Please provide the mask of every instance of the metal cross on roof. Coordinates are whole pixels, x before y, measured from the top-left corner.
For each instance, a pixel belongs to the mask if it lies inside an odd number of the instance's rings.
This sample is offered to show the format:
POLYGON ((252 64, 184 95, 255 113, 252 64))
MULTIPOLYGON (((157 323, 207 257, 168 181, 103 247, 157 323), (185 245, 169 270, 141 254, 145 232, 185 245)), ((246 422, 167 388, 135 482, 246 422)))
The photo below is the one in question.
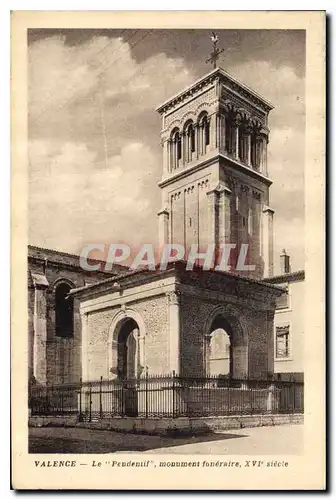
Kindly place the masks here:
POLYGON ((213 63, 213 67, 216 68, 217 66, 217 61, 219 58, 219 54, 223 52, 225 50, 223 49, 219 50, 217 46, 217 44, 219 40, 219 38, 215 32, 212 32, 211 37, 210 37, 213 44, 213 52, 211 52, 210 57, 210 58, 205 61, 206 63, 211 62, 213 63))

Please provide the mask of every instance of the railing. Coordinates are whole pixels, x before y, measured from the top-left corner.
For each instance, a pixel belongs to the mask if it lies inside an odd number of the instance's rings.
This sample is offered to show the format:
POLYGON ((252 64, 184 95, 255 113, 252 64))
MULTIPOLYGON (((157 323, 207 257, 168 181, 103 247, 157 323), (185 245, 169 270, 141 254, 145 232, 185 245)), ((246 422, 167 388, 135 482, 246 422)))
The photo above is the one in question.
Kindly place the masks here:
POLYGON ((120 380, 101 380, 68 385, 44 386, 35 386, 30 388, 29 405, 32 415, 77 415, 79 420, 88 421, 124 416, 145 418, 218 416, 248 414, 303 413, 303 381, 297 381, 234 379, 224 376, 188 377, 173 375, 151 376, 146 375, 140 379, 120 380))

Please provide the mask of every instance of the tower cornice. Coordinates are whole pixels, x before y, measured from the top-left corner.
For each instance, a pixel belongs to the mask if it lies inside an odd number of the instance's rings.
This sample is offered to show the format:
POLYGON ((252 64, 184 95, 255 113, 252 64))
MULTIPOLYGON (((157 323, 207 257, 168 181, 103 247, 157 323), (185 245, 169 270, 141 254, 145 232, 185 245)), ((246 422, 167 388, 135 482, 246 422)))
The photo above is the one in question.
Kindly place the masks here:
POLYGON ((217 81, 223 84, 225 87, 233 92, 239 92, 240 96, 246 99, 260 108, 266 113, 270 112, 274 107, 272 103, 262 97, 262 96, 252 89, 232 76, 221 68, 216 68, 183 90, 166 101, 155 109, 161 114, 165 113, 176 106, 184 102, 202 90, 204 87, 217 81))
POLYGON ((213 155, 188 167, 182 168, 178 170, 174 173, 163 179, 157 185, 161 188, 175 182, 180 179, 188 177, 190 174, 203 169, 217 162, 221 159, 225 160, 228 164, 235 167, 236 169, 241 171, 255 179, 261 180, 265 184, 269 186, 274 182, 268 177, 267 177, 260 172, 246 166, 238 160, 235 159, 230 156, 216 151, 213 155))

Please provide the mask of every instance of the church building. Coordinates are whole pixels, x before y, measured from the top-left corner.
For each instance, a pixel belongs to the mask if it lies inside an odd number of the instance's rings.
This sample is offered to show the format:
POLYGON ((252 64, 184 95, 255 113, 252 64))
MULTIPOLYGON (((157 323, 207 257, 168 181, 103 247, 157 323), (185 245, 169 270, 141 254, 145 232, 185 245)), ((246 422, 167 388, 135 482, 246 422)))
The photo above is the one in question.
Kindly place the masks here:
POLYGON ((141 376, 146 371, 150 375, 173 373, 188 376, 219 374, 240 378, 265 379, 274 372, 274 317, 277 298, 284 292, 277 285, 265 280, 273 276, 273 211, 270 206, 269 189, 272 183, 267 171, 268 116, 273 107, 267 100, 220 68, 215 69, 158 107, 162 120, 161 141, 163 156, 162 178, 159 183, 162 196, 162 205, 158 213, 160 246, 166 243, 181 244, 186 248, 196 245, 200 252, 212 245, 218 250, 229 244, 235 246, 230 255, 231 272, 214 270, 220 255, 216 252, 212 268, 205 270, 199 265, 188 271, 184 261, 171 262, 165 270, 141 270, 123 273, 71 290, 70 295, 78 305, 81 322, 81 376, 84 381, 103 379, 122 379, 141 376), (239 250, 243 245, 248 245, 246 260, 248 271, 239 271, 236 267, 239 250))

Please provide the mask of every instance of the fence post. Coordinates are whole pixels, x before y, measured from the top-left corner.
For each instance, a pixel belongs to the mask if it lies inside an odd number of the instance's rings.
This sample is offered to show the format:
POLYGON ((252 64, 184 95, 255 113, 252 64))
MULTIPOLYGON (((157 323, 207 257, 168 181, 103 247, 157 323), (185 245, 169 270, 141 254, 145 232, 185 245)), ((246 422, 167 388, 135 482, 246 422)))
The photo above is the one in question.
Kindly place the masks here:
POLYGON ((79 392, 79 421, 82 421, 82 377, 80 377, 79 392))
POLYGON ((267 392, 267 412, 270 413, 274 413, 275 401, 274 402, 275 390, 275 386, 273 381, 272 380, 269 384, 267 392))
POLYGON ((253 389, 251 381, 249 383, 250 395, 249 393, 250 409, 251 415, 253 415, 253 399, 254 401, 253 394, 253 389))
POLYGON ((92 387, 90 382, 89 387, 89 422, 91 422, 92 412, 92 387))
POLYGON ((146 366, 145 373, 145 417, 147 420, 148 416, 148 366, 146 366))
POLYGON ((172 401, 172 408, 173 418, 175 418, 175 370, 173 370, 173 375, 172 373, 173 378, 172 387, 173 396, 172 401))
POLYGON ((100 379, 99 392, 99 409, 100 417, 102 420, 103 415, 102 402, 102 384, 103 378, 101 375, 100 379))

